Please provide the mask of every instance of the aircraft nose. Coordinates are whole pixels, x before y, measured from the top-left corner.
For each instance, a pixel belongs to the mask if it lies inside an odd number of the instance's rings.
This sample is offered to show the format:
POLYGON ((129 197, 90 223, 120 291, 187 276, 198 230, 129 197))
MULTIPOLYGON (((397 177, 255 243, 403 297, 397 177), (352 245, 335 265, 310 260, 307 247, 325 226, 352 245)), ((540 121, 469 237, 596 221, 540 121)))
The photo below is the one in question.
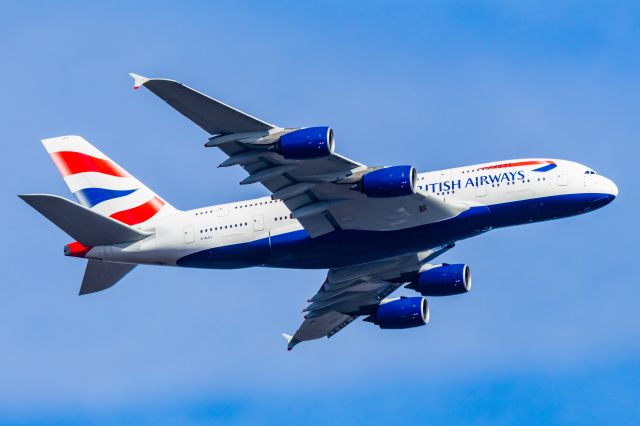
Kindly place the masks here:
POLYGON ((605 178, 603 188, 606 192, 608 194, 612 196, 612 200, 616 197, 618 196, 619 191, 617 185, 611 180, 607 178, 605 178))

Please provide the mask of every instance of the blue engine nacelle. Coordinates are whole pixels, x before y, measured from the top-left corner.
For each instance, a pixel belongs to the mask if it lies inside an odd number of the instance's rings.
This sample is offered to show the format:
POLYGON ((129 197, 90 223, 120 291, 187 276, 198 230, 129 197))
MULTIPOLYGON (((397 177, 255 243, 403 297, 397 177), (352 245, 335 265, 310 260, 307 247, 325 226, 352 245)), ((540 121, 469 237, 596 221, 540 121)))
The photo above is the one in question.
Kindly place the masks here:
POLYGON ((360 191, 370 197, 377 198, 383 198, 405 196, 414 194, 416 186, 417 172, 413 166, 405 165, 401 166, 392 166, 374 170, 364 175, 360 183, 360 191))
POLYGON ((401 297, 401 298, 380 304, 376 312, 372 315, 364 320, 374 323, 383 329, 402 329, 416 327, 424 325, 429 322, 429 309, 427 301, 425 297, 401 297))
POLYGON ((422 272, 418 274, 418 278, 411 283, 406 287, 418 291, 425 296, 447 296, 461 294, 470 291, 472 283, 471 276, 471 272, 469 266, 465 264, 444 264, 422 272))
POLYGON ((330 127, 313 127, 296 130, 281 136, 276 150, 287 159, 310 159, 324 157, 332 154, 335 146, 333 131, 330 127))

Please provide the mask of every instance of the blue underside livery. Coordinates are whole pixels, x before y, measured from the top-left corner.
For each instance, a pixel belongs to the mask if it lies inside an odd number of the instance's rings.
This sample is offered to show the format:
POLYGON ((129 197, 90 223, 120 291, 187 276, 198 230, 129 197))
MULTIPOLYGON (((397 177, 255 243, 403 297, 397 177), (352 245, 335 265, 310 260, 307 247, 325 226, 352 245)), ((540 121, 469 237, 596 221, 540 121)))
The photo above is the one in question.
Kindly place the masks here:
POLYGON ((614 195, 597 193, 552 196, 485 206, 475 206, 453 218, 439 222, 396 231, 372 231, 352 230, 338 231, 312 239, 304 229, 246 243, 218 247, 190 254, 176 261, 179 266, 203 268, 236 268, 258 266, 293 268, 330 268, 343 267, 407 253, 426 250, 480 234, 491 229, 560 218, 588 212, 604 206, 614 199, 614 195))
POLYGON ((136 191, 136 189, 126 190, 113 190, 101 188, 84 188, 86 189, 79 190, 73 193, 80 203, 90 208, 100 203, 108 200, 125 196, 130 194, 136 191))

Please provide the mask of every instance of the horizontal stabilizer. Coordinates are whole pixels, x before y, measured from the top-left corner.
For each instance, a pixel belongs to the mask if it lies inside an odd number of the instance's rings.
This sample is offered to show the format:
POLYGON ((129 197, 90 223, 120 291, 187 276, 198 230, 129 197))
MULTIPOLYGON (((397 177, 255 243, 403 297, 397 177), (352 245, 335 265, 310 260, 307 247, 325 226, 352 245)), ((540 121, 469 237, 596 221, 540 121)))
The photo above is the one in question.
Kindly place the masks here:
POLYGON ((59 196, 44 194, 27 194, 18 196, 77 241, 87 246, 111 245, 138 241, 147 237, 151 234, 142 232, 109 217, 104 216, 81 205, 59 196))
POLYGON ((132 264, 114 263, 95 260, 89 260, 87 265, 79 294, 81 295, 98 292, 110 288, 132 270, 136 265, 132 264))

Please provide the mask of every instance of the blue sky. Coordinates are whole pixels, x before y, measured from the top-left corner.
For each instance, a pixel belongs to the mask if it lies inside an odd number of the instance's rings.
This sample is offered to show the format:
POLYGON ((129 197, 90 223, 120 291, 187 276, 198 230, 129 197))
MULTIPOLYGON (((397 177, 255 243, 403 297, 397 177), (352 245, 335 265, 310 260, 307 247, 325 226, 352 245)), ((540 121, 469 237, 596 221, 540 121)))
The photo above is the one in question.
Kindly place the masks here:
POLYGON ((311 424, 428 422, 434 424, 627 424, 640 422, 640 320, 637 305, 640 294, 636 269, 639 199, 636 171, 640 108, 640 6, 631 2, 465 2, 221 2, 56 4, 13 1, 0 4, 0 47, 4 58, 0 73, 4 84, 0 106, 5 152, 0 201, 6 225, 1 253, 5 276, 0 282, 0 423, 273 423, 311 424), (441 260, 470 263, 474 271, 474 291, 463 296, 431 300, 432 321, 426 328, 391 332, 358 321, 331 339, 309 342, 288 353, 279 332, 296 330, 305 300, 317 290, 326 272, 261 269, 210 271, 140 267, 109 292, 77 297, 84 262, 61 257, 68 238, 18 199, 17 193, 42 192, 68 195, 68 191, 38 140, 64 134, 81 134, 180 209, 265 195, 261 186, 240 187, 241 169, 215 169, 223 154, 201 147, 207 135, 146 91, 134 92, 128 72, 177 79, 254 115, 283 126, 331 125, 336 131, 338 151, 366 164, 413 164, 421 171, 496 160, 535 156, 570 159, 590 166, 617 182, 621 195, 609 207, 581 217, 497 231, 461 243, 441 260))

